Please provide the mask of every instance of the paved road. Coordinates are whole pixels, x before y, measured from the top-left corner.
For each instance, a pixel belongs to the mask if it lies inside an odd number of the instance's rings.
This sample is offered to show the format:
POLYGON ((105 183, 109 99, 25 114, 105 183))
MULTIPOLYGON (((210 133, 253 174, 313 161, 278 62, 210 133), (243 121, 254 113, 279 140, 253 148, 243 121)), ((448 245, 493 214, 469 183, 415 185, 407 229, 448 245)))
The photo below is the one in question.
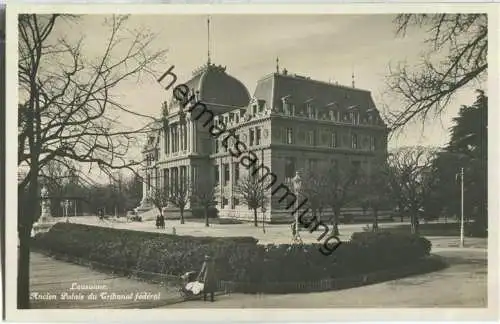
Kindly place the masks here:
POLYGON ((450 262, 450 267, 440 271, 367 286, 337 291, 303 294, 271 295, 258 295, 236 294, 219 296, 214 303, 194 301, 165 306, 179 299, 177 292, 160 286, 132 279, 114 276, 96 271, 89 268, 60 261, 35 253, 31 257, 31 292, 43 295, 59 295, 63 293, 88 295, 89 291, 70 289, 75 283, 81 286, 88 285, 100 285, 106 287, 93 291, 98 295, 96 300, 60 300, 33 300, 32 308, 148 308, 163 307, 186 308, 211 307, 220 308, 324 308, 347 307, 487 307, 487 258, 485 249, 467 249, 458 251, 454 248, 440 248, 436 254, 443 256, 450 262), (145 292, 155 295, 159 293, 160 300, 139 301, 121 300, 102 300, 98 294, 103 293, 123 295, 145 292))
POLYGON ((175 290, 156 284, 152 284, 137 280, 116 276, 93 270, 87 267, 73 264, 55 259, 36 253, 31 253, 30 283, 31 303, 31 308, 150 308, 168 304, 173 300, 177 300, 179 295, 175 290), (96 294, 96 299, 87 298, 92 293, 96 294), (85 288, 96 288, 91 290, 85 288))
MULTIPOLYGON (((123 218, 116 220, 99 221, 97 217, 89 216, 69 218, 71 222, 92 225, 151 232, 159 232, 171 234, 174 226, 177 235, 206 236, 233 237, 231 236, 251 236, 257 238, 260 243, 275 243, 282 244, 291 243, 291 233, 289 224, 281 224, 265 225, 265 234, 261 227, 257 228, 249 223, 225 225, 217 224, 212 224, 206 228, 202 222, 187 222, 181 225, 178 220, 166 220, 166 229, 156 229, 154 221, 138 222, 126 222, 123 218)), ((433 248, 448 247, 458 247, 459 241, 459 237, 427 237, 432 243, 433 248)), ((353 232, 361 232, 366 224, 340 224, 340 240, 349 240, 353 232)), ((483 238, 466 238, 466 247, 473 247, 486 248, 487 239, 483 238)), ((318 243, 317 238, 321 235, 321 231, 310 233, 306 231, 301 231, 301 237, 305 243, 318 243)), ((390 227, 405 224, 400 222, 392 222, 388 223, 381 223, 379 227, 390 227)))
POLYGON ((268 295, 235 294, 218 297, 214 303, 195 301, 172 305, 166 307, 187 308, 197 308, 201 307, 218 308, 300 308, 375 307, 487 307, 487 261, 486 251, 481 249, 468 249, 464 251, 442 248, 437 254, 447 258, 450 263, 450 267, 440 271, 357 288, 336 291, 302 294, 268 295))

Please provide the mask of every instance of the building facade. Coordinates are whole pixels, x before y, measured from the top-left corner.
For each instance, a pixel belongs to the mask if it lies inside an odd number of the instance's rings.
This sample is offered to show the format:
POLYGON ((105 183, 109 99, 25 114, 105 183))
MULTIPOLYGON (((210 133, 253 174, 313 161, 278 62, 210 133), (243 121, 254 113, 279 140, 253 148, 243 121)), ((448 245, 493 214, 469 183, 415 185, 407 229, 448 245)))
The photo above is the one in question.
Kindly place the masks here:
MULTIPOLYGON (((298 170, 307 170, 346 161, 369 172, 372 166, 386 158, 388 128, 381 118, 369 91, 315 80, 283 71, 277 71, 258 80, 255 92, 252 96, 241 82, 227 73, 226 68, 209 63, 194 73, 193 77, 185 83, 197 100, 204 103, 214 116, 209 126, 223 122, 229 130, 234 131, 235 137, 246 145, 259 159, 258 164, 267 166, 277 178, 278 183, 288 183, 298 170)), ((206 120, 193 118, 193 114, 186 111, 179 102, 173 100, 163 106, 166 118, 159 130, 149 136, 147 144, 143 152, 148 163, 144 171, 143 200, 138 210, 152 208, 148 202, 148 196, 154 188, 168 188, 204 182, 215 184, 218 216, 253 220, 253 213, 234 192, 235 184, 249 172, 228 150, 231 146, 222 144, 223 137, 215 138, 205 124, 206 120)), ((291 220, 292 216, 278 196, 273 196, 271 187, 268 191, 270 204, 258 216, 270 221, 291 220)))

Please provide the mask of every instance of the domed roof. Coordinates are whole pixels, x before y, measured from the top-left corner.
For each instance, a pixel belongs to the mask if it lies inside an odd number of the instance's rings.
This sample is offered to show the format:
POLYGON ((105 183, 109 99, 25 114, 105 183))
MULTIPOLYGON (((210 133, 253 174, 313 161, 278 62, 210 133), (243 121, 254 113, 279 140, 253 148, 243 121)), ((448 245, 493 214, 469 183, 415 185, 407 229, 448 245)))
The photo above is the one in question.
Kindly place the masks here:
POLYGON ((198 70, 194 72, 194 77, 185 83, 188 87, 196 92, 199 91, 200 101, 208 103, 239 107, 247 107, 250 101, 250 95, 248 90, 239 80, 226 73, 226 67, 218 66, 209 63, 198 70))

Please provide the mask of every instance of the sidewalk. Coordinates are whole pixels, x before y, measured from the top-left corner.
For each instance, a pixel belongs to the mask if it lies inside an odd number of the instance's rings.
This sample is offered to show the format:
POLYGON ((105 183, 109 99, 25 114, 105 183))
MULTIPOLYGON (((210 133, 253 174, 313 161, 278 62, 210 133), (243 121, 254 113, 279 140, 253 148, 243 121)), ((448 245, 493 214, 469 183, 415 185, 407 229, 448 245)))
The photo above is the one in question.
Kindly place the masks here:
POLYGON ((168 305, 180 301, 180 295, 175 288, 163 286, 159 284, 151 284, 146 282, 96 271, 86 267, 54 259, 38 253, 31 253, 30 281, 31 301, 31 308, 79 308, 83 309, 90 308, 154 308, 168 305))
POLYGON ((446 258, 449 263, 449 268, 425 274, 407 277, 376 284, 341 290, 323 292, 296 294, 234 294, 216 297, 214 303, 199 301, 194 301, 166 306, 168 308, 292 308, 296 309, 307 308, 369 308, 433 307, 487 307, 488 288, 487 283, 487 256, 485 252, 479 249, 467 249, 469 250, 441 251, 435 253, 446 258))

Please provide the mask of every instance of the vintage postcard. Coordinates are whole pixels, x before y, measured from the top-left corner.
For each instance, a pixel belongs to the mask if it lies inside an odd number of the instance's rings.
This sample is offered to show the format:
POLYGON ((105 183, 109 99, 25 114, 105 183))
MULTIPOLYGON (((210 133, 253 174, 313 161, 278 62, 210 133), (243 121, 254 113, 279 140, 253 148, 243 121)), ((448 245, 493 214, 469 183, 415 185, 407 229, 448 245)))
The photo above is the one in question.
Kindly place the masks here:
POLYGON ((10 5, 7 9, 7 121, 18 120, 18 125, 7 124, 6 314, 8 320, 104 320, 233 321, 434 320, 498 320, 498 237, 497 204, 488 204, 488 196, 495 197, 498 179, 488 174, 488 162, 496 163, 497 130, 488 126, 488 120, 496 122, 498 99, 498 5, 400 6, 396 5, 246 6, 134 5, 117 8, 110 5, 10 5))

